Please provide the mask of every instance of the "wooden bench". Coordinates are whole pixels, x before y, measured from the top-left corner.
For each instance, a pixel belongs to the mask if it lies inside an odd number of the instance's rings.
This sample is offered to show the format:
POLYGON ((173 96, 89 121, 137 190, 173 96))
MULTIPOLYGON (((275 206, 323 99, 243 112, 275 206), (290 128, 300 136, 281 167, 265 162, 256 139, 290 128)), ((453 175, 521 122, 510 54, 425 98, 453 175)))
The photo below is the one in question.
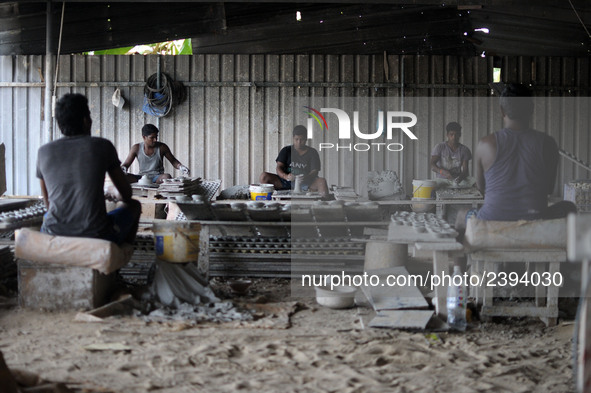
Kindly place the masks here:
POLYGON ((486 319, 495 316, 518 317, 539 317, 549 327, 557 324, 559 287, 555 285, 555 274, 560 273, 560 264, 567 261, 566 254, 566 219, 504 222, 483 221, 472 218, 468 221, 465 243, 471 268, 470 273, 481 278, 481 286, 470 286, 471 295, 482 305, 481 316, 486 319), (502 286, 510 293, 517 293, 510 284, 508 273, 500 271, 501 264, 525 264, 525 271, 517 274, 519 278, 524 277, 530 281, 527 285, 533 286, 534 303, 520 302, 513 305, 500 305, 494 303, 495 291, 503 281, 499 282, 499 273, 506 273, 507 284, 502 286), (545 273, 550 276, 550 285, 544 285, 543 277, 545 273), (534 283, 530 282, 533 275, 534 283), (541 279, 538 284, 537 276, 541 279))
MULTIPOLYGON (((527 266, 524 273, 519 273, 518 278, 524 275, 531 281, 533 272, 533 277, 539 277, 542 281, 542 275, 547 272, 552 280, 555 274, 560 272, 560 263, 566 262, 566 251, 562 249, 529 249, 525 250, 505 249, 497 249, 491 248, 470 253, 471 265, 471 273, 483 278, 483 284, 471 287, 471 295, 477 299, 478 303, 482 303, 481 317, 487 318, 493 316, 538 317, 548 326, 556 326, 558 314, 558 299, 559 287, 552 284, 547 286, 542 285, 541 282, 534 286, 535 301, 533 305, 518 304, 520 306, 494 305, 495 286, 488 286, 488 282, 499 284, 498 267, 503 263, 526 263, 527 266)), ((508 281, 506 287, 510 286, 508 281)))

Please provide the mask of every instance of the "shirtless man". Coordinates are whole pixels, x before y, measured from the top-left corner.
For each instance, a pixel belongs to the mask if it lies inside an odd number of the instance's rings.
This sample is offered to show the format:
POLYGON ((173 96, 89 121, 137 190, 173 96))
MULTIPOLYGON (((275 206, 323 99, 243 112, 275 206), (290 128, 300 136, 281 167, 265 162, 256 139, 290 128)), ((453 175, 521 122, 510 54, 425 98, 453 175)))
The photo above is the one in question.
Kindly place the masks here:
POLYGON ((548 207, 548 195, 553 192, 556 180, 559 154, 558 147, 554 138, 542 132, 529 128, 534 106, 531 90, 522 84, 508 84, 502 92, 500 100, 500 107, 504 128, 480 139, 475 152, 477 186, 485 198, 484 204, 481 208, 457 213, 456 229, 462 234, 466 226, 466 220, 473 215, 482 220, 505 221, 548 219, 565 217, 571 212, 576 212, 576 207, 572 202, 562 201, 548 207))

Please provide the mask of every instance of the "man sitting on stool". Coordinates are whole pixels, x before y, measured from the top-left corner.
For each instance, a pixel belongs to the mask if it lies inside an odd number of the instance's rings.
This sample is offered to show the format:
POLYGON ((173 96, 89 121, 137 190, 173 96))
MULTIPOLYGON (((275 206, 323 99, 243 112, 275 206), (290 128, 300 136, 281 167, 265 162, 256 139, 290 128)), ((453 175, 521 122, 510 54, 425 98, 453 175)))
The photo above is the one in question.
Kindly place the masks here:
POLYGON ((161 183, 165 180, 173 177, 169 174, 164 172, 163 157, 166 157, 175 168, 180 170, 185 175, 189 175, 189 169, 183 165, 176 159, 167 145, 158 141, 158 136, 159 130, 153 124, 147 124, 142 127, 142 135, 143 141, 132 146, 128 156, 121 167, 125 173, 137 157, 139 165, 139 175, 128 174, 128 181, 134 182, 140 179, 143 175, 147 175, 152 183, 161 183))
POLYGON ((282 148, 276 160, 276 174, 266 172, 262 172, 259 179, 260 183, 273 184, 276 190, 293 189, 294 180, 296 175, 304 175, 302 186, 302 191, 318 191, 322 197, 328 195, 328 187, 325 179, 318 176, 321 166, 318 150, 306 145, 307 139, 307 129, 301 125, 296 125, 293 130, 293 145, 282 148))
POLYGON ((37 166, 37 176, 40 180, 42 195, 48 209, 40 231, 53 235, 98 238, 111 241, 119 244, 126 243, 133 244, 141 212, 141 204, 131 198, 132 190, 121 169, 116 149, 108 139, 90 136, 92 123, 87 98, 79 94, 66 94, 56 103, 55 116, 60 129, 64 137, 41 146, 38 151, 37 166), (107 213, 103 190, 106 172, 110 177, 122 199, 124 206, 107 213))

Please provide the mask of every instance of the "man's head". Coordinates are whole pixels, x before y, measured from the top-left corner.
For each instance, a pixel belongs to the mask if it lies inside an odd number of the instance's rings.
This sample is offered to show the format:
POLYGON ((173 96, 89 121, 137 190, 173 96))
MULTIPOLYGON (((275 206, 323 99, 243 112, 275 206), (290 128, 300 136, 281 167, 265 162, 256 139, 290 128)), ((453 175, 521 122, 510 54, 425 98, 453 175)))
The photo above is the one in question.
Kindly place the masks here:
POLYGON ((158 139, 158 135, 159 131, 157 127, 152 124, 147 124, 142 127, 142 135, 145 145, 146 143, 149 147, 153 147, 155 146, 158 139))
POLYGON ((80 94, 74 94, 70 93, 64 95, 57 101, 55 109, 55 117, 61 131, 65 136, 86 135, 90 135, 90 132, 92 123, 88 106, 88 101, 86 97, 80 94))
POLYGON ((299 149, 303 148, 306 144, 307 140, 307 130, 305 126, 301 125, 298 125, 294 127, 293 132, 293 142, 294 148, 299 149))
POLYGON ((532 91, 526 86, 522 84, 517 84, 511 83, 506 85, 501 94, 500 101, 501 110, 503 114, 512 120, 523 122, 528 122, 533 112, 533 104, 532 91))
POLYGON ((461 128, 462 128, 460 124, 456 122, 451 122, 446 125, 446 134, 448 142, 455 144, 459 143, 459 140, 461 136, 461 128))

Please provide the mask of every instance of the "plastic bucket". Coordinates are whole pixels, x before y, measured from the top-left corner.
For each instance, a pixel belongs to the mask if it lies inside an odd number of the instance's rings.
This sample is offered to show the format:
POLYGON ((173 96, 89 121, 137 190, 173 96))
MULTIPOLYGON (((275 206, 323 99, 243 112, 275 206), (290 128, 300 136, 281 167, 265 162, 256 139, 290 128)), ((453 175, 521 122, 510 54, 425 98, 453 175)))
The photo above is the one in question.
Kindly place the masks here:
POLYGON ((271 200, 271 196, 274 190, 274 186, 271 184, 251 184, 249 188, 250 195, 250 199, 254 201, 261 200, 271 200))
POLYGON ((418 199, 433 199, 432 193, 433 193, 436 187, 436 182, 431 180, 413 180, 413 199, 417 198, 418 199))
POLYGON ((182 263, 186 262, 197 261, 199 253, 199 237, 201 226, 199 223, 191 223, 180 221, 171 221, 164 220, 160 221, 154 221, 153 227, 156 255, 158 259, 168 262, 182 263))

